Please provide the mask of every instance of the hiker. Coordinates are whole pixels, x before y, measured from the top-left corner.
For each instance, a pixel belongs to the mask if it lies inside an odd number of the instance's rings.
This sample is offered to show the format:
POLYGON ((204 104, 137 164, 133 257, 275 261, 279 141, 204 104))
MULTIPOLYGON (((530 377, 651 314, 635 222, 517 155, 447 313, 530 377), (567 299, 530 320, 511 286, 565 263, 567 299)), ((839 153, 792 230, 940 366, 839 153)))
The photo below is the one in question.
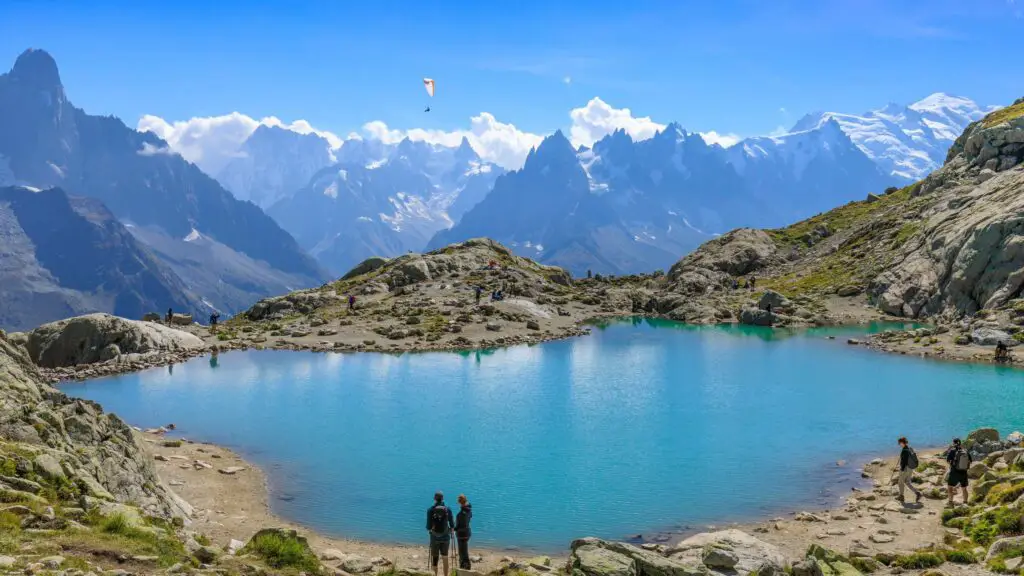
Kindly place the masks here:
POLYGON ((732 285, 732 290, 738 290, 739 288, 739 283, 737 279, 733 277, 731 287, 732 285))
POLYGON ((210 325, 211 329, 217 327, 218 322, 219 318, 219 314, 215 312, 210 315, 210 325))
POLYGON ((756 285, 756 278, 753 276, 751 276, 748 281, 747 284, 748 287, 751 291, 755 289, 756 285))
POLYGON ((173 315, 173 311, 172 308, 169 308, 166 315, 166 323, 169 324, 171 323, 173 315))
POLYGON ((905 487, 915 494, 915 503, 920 503, 923 493, 913 486, 912 481, 913 474, 919 463, 916 453, 910 446, 906 437, 900 437, 897 444, 901 446, 899 461, 899 466, 898 487, 899 491, 898 502, 905 503, 905 487))
POLYGON ((349 295, 348 300, 348 310, 351 311, 353 310, 355 305, 356 299, 355 295, 349 295))
POLYGON ((949 470, 947 478, 948 506, 952 507, 954 504, 954 498, 957 486, 961 487, 962 491, 963 503, 968 505, 968 471, 973 461, 969 453, 963 446, 959 438, 954 438, 952 446, 944 453, 945 459, 949 465, 949 470))
POLYGON ((483 289, 480 285, 475 288, 475 292, 476 304, 479 306, 482 295, 483 289))
POLYGON ((997 342, 995 350, 995 362, 1004 362, 1009 360, 1009 351, 1007 346, 1004 341, 1001 340, 997 342))
POLYGON ((450 571, 448 556, 450 545, 450 536, 455 524, 451 510, 445 505, 443 493, 439 491, 434 494, 434 503, 427 511, 426 527, 430 535, 429 556, 434 575, 437 576, 439 558, 443 559, 443 575, 448 576, 450 571))
POLYGON ((471 570, 471 562, 469 557, 468 544, 471 534, 470 524, 472 517, 472 506, 463 493, 458 496, 458 502, 460 505, 460 511, 456 516, 455 529, 458 548, 459 568, 467 570, 471 570))

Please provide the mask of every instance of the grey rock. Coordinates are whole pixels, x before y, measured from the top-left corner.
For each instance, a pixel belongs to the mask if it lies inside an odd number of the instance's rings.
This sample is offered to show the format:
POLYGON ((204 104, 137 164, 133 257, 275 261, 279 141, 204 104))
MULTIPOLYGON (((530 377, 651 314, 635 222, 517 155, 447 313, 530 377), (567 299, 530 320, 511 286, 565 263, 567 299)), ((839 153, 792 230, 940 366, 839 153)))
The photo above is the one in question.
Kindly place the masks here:
POLYGON ((768 290, 759 298, 758 307, 761 310, 767 310, 770 305, 772 311, 784 313, 791 313, 793 309, 793 305, 786 297, 779 293, 772 290, 768 290))
POLYGON ((703 533, 689 537, 668 548, 665 554, 674 559, 687 562, 702 562, 705 550, 709 548, 727 549, 735 555, 737 560, 734 569, 742 574, 748 574, 760 568, 766 563, 781 569, 786 563, 786 558, 778 547, 758 539, 740 530, 730 529, 722 531, 703 533))
POLYGON ((1016 536, 998 539, 990 546, 986 556, 986 562, 997 557, 1008 550, 1015 549, 1024 546, 1024 536, 1016 536))
POLYGON ((991 428, 981 428, 970 432, 966 438, 966 442, 970 444, 993 442, 999 442, 1000 437, 998 430, 991 428))
POLYGON ((17 559, 13 557, 4 555, 0 557, 0 568, 10 568, 17 563, 17 559))
POLYGON ((972 332, 971 337, 972 341, 977 344, 987 346, 993 346, 1000 342, 1004 343, 1010 347, 1016 346, 1018 342, 1006 332, 992 328, 984 327, 976 329, 972 332))
POLYGON ((702 563, 710 568, 722 568, 733 569, 739 562, 739 558, 737 554, 731 550, 714 546, 706 546, 702 554, 702 563))
POLYGON ((792 565, 792 576, 823 576, 823 571, 816 558, 810 557, 812 558, 806 558, 792 565))
POLYGON ((98 313, 68 319, 43 325, 28 333, 26 348, 32 361, 41 367, 52 368, 99 362, 104 361, 104 350, 110 351, 109 346, 115 344, 120 354, 142 354, 154 352, 173 352, 205 349, 202 340, 192 334, 154 323, 131 320, 98 313))
POLYGON ((373 571, 374 567, 370 561, 362 557, 355 555, 349 555, 340 563, 340 568, 352 574, 361 574, 373 571))
POLYGON ((741 310, 739 319, 741 324, 760 326, 771 326, 776 323, 777 315, 772 312, 760 309, 750 308, 748 307, 741 310))
POLYGON ((49 480, 56 481, 65 479, 66 475, 59 461, 49 454, 40 454, 34 458, 33 462, 36 471, 49 480))

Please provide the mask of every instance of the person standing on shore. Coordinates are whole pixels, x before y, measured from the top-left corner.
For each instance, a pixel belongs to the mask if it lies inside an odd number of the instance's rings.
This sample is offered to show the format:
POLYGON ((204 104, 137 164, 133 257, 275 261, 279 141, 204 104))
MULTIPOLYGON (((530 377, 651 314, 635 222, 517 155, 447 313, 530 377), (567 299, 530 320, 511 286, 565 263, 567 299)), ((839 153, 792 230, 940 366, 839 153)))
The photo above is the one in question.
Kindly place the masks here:
POLYGON ((915 503, 920 503, 923 494, 913 486, 912 482, 913 474, 919 463, 916 453, 910 446, 906 437, 900 437, 897 442, 901 447, 899 462, 899 471, 898 484, 899 494, 898 499, 901 503, 905 501, 905 487, 915 494, 915 503))
POLYGON ((968 471, 972 463, 972 459, 969 452, 963 447, 960 438, 954 438, 952 445, 944 454, 945 459, 949 465, 949 471, 947 477, 948 506, 952 507, 954 504, 954 499, 957 485, 961 487, 963 502, 967 506, 969 497, 968 492, 968 471))
POLYGON ((439 560, 443 560, 443 575, 448 576, 450 572, 449 560, 450 536, 455 524, 451 510, 445 505, 443 493, 439 491, 434 494, 434 503, 427 511, 426 528, 430 535, 429 556, 434 575, 437 576, 439 560))
POLYGON ((468 543, 471 537, 471 529, 470 524, 472 517, 472 506, 464 494, 460 494, 457 501, 460 505, 460 512, 456 515, 455 529, 458 547, 459 565, 460 569, 471 570, 471 562, 469 556, 468 543))

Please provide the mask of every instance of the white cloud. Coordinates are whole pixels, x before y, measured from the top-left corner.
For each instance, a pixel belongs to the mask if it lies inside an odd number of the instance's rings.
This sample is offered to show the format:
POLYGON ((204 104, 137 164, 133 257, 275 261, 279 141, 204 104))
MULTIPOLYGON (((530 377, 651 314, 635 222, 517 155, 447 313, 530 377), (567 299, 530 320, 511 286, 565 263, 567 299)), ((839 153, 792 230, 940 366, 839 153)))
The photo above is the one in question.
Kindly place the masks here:
POLYGON ((787 111, 785 107, 780 107, 779 109, 780 113, 785 114, 787 114, 787 111))
POLYGON ((143 156, 170 155, 176 154, 167 146, 159 147, 145 141, 142 148, 136 152, 138 155, 143 156))
POLYGON ((595 142, 619 129, 623 129, 635 140, 644 140, 652 137, 659 131, 664 129, 665 125, 654 122, 650 117, 634 117, 628 108, 616 109, 595 96, 583 107, 570 110, 570 116, 573 122, 570 131, 570 138, 575 146, 583 145, 592 146, 595 142))
POLYGON ((725 148, 727 148, 734 145, 742 139, 739 135, 730 133, 728 134, 720 134, 715 131, 701 132, 700 135, 706 143, 710 145, 717 144, 725 148))
POLYGON ((491 113, 483 112, 470 119, 470 126, 468 130, 460 129, 449 131, 417 128, 402 130, 389 128, 386 123, 378 120, 365 123, 362 130, 368 137, 382 140, 386 143, 396 143, 404 138, 452 147, 459 145, 463 137, 467 138, 474 150, 485 160, 490 161, 509 169, 516 169, 521 167, 530 149, 538 145, 544 139, 542 135, 521 131, 512 124, 500 122, 491 113))
POLYGON ((570 75, 569 77, 568 75, 563 78, 563 83, 567 85, 569 85, 572 83, 572 79, 570 75))
POLYGON ((145 115, 138 121, 137 130, 152 132, 167 142, 171 150, 197 165, 208 174, 215 175, 232 159, 241 156, 240 148, 247 138, 261 125, 281 127, 301 134, 314 133, 326 139, 333 148, 340 147, 342 140, 332 133, 316 129, 305 120, 299 120, 287 124, 272 116, 257 120, 237 111, 226 115, 210 117, 196 117, 188 120, 169 122, 157 116, 145 115))

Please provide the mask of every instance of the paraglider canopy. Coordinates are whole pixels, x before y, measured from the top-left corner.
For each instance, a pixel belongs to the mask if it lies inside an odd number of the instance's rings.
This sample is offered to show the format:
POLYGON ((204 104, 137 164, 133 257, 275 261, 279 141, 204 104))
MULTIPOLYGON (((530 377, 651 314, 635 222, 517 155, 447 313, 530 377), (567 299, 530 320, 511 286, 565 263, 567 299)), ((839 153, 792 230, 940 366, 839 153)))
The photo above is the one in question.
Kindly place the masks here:
POLYGON ((434 96, 435 87, 435 83, 433 79, 428 78, 424 78, 423 81, 426 90, 429 96, 432 97, 434 96))

